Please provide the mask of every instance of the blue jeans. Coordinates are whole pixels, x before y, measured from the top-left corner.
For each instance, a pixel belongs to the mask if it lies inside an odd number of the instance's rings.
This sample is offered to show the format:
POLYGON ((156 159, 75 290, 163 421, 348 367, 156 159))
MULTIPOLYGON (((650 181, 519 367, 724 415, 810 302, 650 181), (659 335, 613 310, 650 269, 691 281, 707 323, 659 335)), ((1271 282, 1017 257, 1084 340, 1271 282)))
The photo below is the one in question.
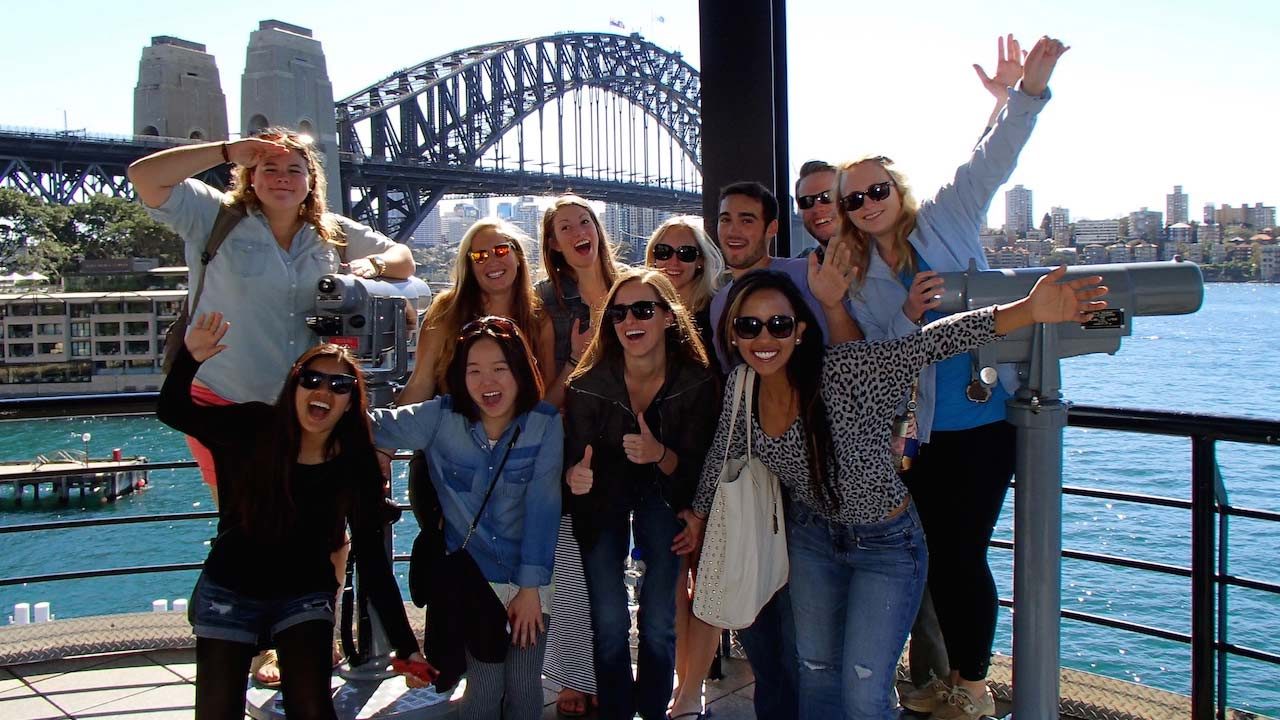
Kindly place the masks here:
POLYGON ((755 677, 754 706, 756 717, 780 720, 796 720, 800 701, 798 697, 799 684, 796 645, 796 627, 793 616, 790 586, 785 584, 761 610, 753 624, 747 628, 738 631, 737 635, 747 655, 755 677))
POLYGON ((599 523, 602 531, 594 543, 583 547, 584 570, 590 600, 595 646, 594 656, 600 719, 632 719, 637 710, 645 720, 663 720, 672 694, 675 663, 675 589, 680 560, 671 550, 672 541, 682 528, 673 511, 661 498, 655 487, 640 492, 632 504, 630 530, 625 513, 599 523), (629 531, 634 531, 635 543, 643 555, 645 570, 639 598, 638 624, 639 640, 636 675, 632 678, 629 639, 630 620, 624 577, 624 563, 629 551, 629 531))
POLYGON ((805 621, 796 625, 797 650, 800 662, 800 718, 894 719, 900 716, 893 693, 896 665, 919 607, 927 575, 927 553, 923 531, 913 505, 891 519, 864 525, 834 525, 798 503, 792 504, 787 523, 792 599, 795 616, 805 621))

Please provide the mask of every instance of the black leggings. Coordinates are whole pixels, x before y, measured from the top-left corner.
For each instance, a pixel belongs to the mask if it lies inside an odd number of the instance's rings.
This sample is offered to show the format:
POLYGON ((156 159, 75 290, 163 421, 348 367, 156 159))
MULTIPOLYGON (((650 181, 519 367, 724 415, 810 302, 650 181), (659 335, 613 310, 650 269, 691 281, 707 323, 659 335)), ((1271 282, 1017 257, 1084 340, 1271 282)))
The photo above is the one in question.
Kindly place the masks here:
MULTIPOLYGON (((337 719, 331 696, 332 652, 332 624, 320 619, 297 624, 275 635, 281 673, 283 702, 286 716, 293 718, 337 719)), ((197 638, 197 668, 195 714, 196 720, 244 720, 248 670, 256 651, 252 645, 224 640, 197 638)))
POLYGON ((967 430, 933 432, 904 479, 916 504, 929 548, 928 584, 951 666, 966 681, 984 680, 989 668, 998 609, 997 591, 987 560, 987 549, 1014 472, 1016 428, 1002 421, 967 430))

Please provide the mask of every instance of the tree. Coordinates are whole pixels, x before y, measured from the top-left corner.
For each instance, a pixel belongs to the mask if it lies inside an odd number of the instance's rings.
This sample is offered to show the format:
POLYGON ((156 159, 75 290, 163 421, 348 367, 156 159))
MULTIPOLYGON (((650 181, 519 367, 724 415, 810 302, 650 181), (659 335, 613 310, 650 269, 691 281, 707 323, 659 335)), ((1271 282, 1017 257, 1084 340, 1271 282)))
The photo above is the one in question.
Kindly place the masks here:
POLYGON ((11 188, 0 188, 0 267, 7 268, 8 272, 38 272, 53 278, 65 271, 72 258, 72 250, 63 238, 69 216, 66 207, 48 204, 11 188))
POLYGON ((413 247, 412 252, 417 268, 416 274, 426 281, 438 283, 446 283, 450 281, 453 266, 456 261, 458 249, 456 245, 451 245, 441 242, 421 248, 413 247))
POLYGON ((181 265, 185 263, 182 239, 165 226, 151 218, 139 204, 127 200, 105 196, 95 196, 87 202, 71 206, 70 215, 80 256, 84 259, 98 259, 140 257, 157 257, 162 265, 181 265))

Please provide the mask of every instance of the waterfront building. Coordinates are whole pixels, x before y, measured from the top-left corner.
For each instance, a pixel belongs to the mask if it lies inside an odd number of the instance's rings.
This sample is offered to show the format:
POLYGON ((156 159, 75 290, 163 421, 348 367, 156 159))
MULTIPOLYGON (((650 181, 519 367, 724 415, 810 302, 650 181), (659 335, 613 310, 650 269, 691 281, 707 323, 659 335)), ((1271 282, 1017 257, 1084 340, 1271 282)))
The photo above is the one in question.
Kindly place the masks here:
POLYGON ((422 220, 411 236, 410 244, 419 247, 434 245, 443 241, 442 220, 438 206, 435 206, 422 220))
POLYGON ((1255 247, 1255 255, 1259 279, 1264 282, 1280 282, 1280 244, 1273 243, 1269 244, 1260 244, 1255 247))
POLYGON ((1107 220, 1079 220, 1075 222, 1073 233, 1073 244, 1078 247, 1095 244, 1102 245, 1107 245, 1117 242, 1120 236, 1120 221, 1115 219, 1107 220))
MULTIPOLYGON (((539 241, 541 232, 542 211, 537 204, 533 196, 523 196, 515 203, 510 205, 509 211, 510 215, 508 219, 536 242, 539 241)), ((537 258, 538 253, 534 252, 531 257, 537 258)))
POLYGON ((986 258, 991 269, 1005 269, 1029 267, 1028 253, 1025 249, 1010 247, 1004 247, 993 251, 989 250, 985 251, 986 258))
POLYGON ((460 202, 453 207, 451 213, 444 217, 442 222, 444 241, 450 245, 455 246, 459 244, 467 231, 480 217, 478 209, 473 205, 464 202, 460 202))
POLYGON ((1216 207, 1214 203, 1206 203, 1203 210, 1203 214, 1202 218, 1205 225, 1212 225, 1217 223, 1216 207))
POLYGON ((1175 185, 1172 193, 1166 195, 1166 214, 1167 222, 1171 225, 1179 223, 1187 223, 1189 219, 1188 215, 1189 201, 1188 195, 1184 193, 1181 185, 1175 185))
POLYGON ((1163 215, 1158 211, 1152 211, 1144 207, 1140 210, 1128 214, 1128 231, 1126 236, 1133 239, 1139 239, 1154 242, 1158 240, 1163 226, 1163 215))
POLYGON ((1050 208, 1050 233, 1054 240, 1060 244, 1066 244, 1069 242, 1070 224, 1070 213, 1068 208, 1055 206, 1050 208), (1060 237, 1065 239, 1059 240, 1060 237))
POLYGON ((1111 245, 1106 248, 1106 258, 1104 262, 1111 263, 1126 263, 1132 261, 1132 254, 1128 244, 1118 242, 1111 245))
POLYGON ((1083 247, 1083 264, 1103 264, 1108 262, 1106 246, 1099 243, 1093 243, 1083 247))
POLYGON ((1010 237, 1024 237, 1031 228, 1033 223, 1033 204, 1032 191, 1021 185, 1017 185, 1005 193, 1006 209, 1005 232, 1010 237))
POLYGON ((995 231, 988 229, 984 229, 980 235, 980 243, 984 250, 996 250, 1008 243, 1004 233, 995 231))
POLYGON ((1276 223, 1276 208, 1273 206, 1266 206, 1261 203, 1256 203, 1253 207, 1247 208, 1245 214, 1245 224, 1255 229, 1274 228, 1276 223))
POLYGON ((1203 224, 1196 228, 1196 242, 1202 243, 1215 242, 1221 242, 1223 239, 1222 226, 1214 224, 1203 224))
POLYGON ((176 320, 186 289, 115 292, 0 293, 0 396, 26 396, 158 390, 163 378, 161 367, 165 334, 172 321, 176 320))
POLYGON ((1132 262, 1153 262, 1159 260, 1159 248, 1156 244, 1143 241, 1136 241, 1129 244, 1130 256, 1132 262))
POLYGON ((1172 245, 1188 244, 1194 242, 1195 240, 1192 226, 1185 222, 1178 222, 1168 227, 1167 244, 1172 245))
POLYGON ((1028 239, 1016 241, 1015 247, 1026 253, 1027 266, 1038 266, 1046 264, 1043 259, 1050 255, 1054 250, 1054 246, 1051 240, 1040 238, 1028 238, 1028 239))

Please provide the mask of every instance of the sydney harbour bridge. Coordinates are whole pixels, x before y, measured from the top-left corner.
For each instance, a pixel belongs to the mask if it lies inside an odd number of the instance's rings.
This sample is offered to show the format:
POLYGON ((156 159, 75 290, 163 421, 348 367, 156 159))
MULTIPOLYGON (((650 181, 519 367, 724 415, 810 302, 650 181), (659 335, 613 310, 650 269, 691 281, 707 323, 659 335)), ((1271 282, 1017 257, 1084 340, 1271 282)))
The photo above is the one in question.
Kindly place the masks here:
MULTIPOLYGON (((702 211, 701 84, 700 73, 681 57, 635 35, 566 33, 536 38, 486 44, 454 51, 397 71, 333 104, 343 212, 400 240, 406 239, 445 195, 538 195, 571 191, 596 200, 695 214, 702 211)), ((196 140, 148 135, 121 136, 0 128, 0 184, 60 204, 80 202, 95 194, 134 197, 124 171, 131 162, 156 150, 196 140)), ((225 177, 226 167, 205 174, 215 184, 225 177)))

